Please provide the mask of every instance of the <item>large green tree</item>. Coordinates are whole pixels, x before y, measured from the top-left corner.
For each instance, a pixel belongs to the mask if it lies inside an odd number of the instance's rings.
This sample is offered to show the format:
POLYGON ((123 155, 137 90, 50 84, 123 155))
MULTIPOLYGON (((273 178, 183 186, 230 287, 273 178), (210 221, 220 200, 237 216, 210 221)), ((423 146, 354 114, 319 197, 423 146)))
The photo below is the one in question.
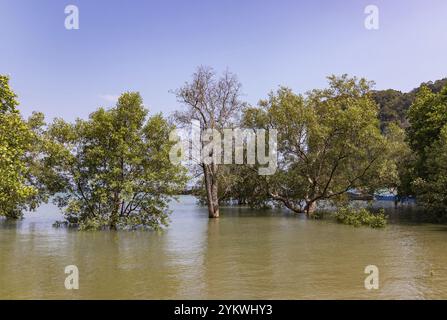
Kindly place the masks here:
POLYGON ((447 135, 447 124, 441 130, 438 140, 425 150, 427 158, 424 164, 425 168, 425 172, 424 176, 416 177, 413 182, 413 188, 416 192, 418 203, 428 210, 432 216, 441 221, 445 221, 447 217, 447 135))
POLYGON ((423 86, 417 95, 415 100, 408 112, 408 118, 411 125, 408 129, 408 137, 411 148, 419 157, 417 167, 417 174, 421 176, 425 174, 426 151, 433 143, 439 139, 441 130, 446 123, 447 125, 447 86, 439 93, 432 92, 427 86, 423 86))
POLYGON ((101 108, 91 114, 88 120, 77 120, 73 125, 60 119, 54 121, 45 133, 53 142, 47 145, 47 155, 44 160, 47 168, 52 168, 52 173, 47 174, 48 183, 59 188, 60 192, 56 198, 58 205, 64 209, 66 222, 82 229, 120 229, 145 227, 158 228, 168 223, 168 200, 181 189, 185 181, 184 168, 171 164, 169 157, 169 152, 172 144, 169 140, 169 133, 173 128, 159 114, 148 118, 139 93, 124 93, 118 100, 116 107, 106 110, 101 108))
POLYGON ((278 169, 274 175, 261 177, 253 169, 252 178, 258 182, 251 195, 259 203, 260 193, 267 202, 273 200, 296 212, 304 212, 311 216, 320 200, 338 200, 351 188, 367 189, 377 184, 377 177, 388 167, 390 171, 396 168, 385 161, 388 152, 387 139, 381 132, 379 125, 377 104, 371 99, 370 92, 371 83, 364 79, 350 78, 345 75, 340 77, 329 76, 329 88, 321 90, 313 90, 305 96, 294 94, 290 89, 282 88, 260 103, 260 108, 249 108, 244 115, 244 125, 254 128, 276 129, 278 133, 278 169))
POLYGON ((447 84, 439 93, 435 93, 427 87, 423 87, 418 94, 408 113, 408 118, 411 125, 408 129, 408 137, 410 145, 414 153, 415 159, 412 164, 412 177, 411 191, 417 196, 417 201, 440 219, 444 219, 447 215, 447 194, 446 190, 447 184, 446 158, 447 152, 447 84))
POLYGON ((27 165, 27 157, 29 153, 33 148, 34 134, 26 122, 21 117, 17 109, 18 104, 17 97, 9 85, 9 77, 0 75, 0 216, 5 216, 11 218, 18 218, 22 216, 22 211, 30 205, 38 190, 30 184, 27 178, 29 175, 29 169, 27 165))

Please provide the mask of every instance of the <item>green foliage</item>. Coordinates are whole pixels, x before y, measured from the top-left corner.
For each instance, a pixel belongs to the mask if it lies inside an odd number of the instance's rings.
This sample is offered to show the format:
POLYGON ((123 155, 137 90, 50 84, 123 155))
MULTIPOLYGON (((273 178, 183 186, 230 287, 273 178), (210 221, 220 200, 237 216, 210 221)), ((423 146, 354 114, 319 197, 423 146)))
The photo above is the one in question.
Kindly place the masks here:
POLYGON ((37 194, 37 189, 30 184, 27 178, 30 172, 26 161, 28 153, 33 149, 34 135, 28 125, 21 117, 17 109, 18 102, 14 93, 9 86, 9 78, 5 76, 0 76, 0 178, 0 216, 5 216, 9 218, 20 218, 24 209, 31 203, 31 199, 37 194))
POLYGON ((362 226, 368 226, 374 228, 382 228, 386 226, 387 222, 387 216, 385 216, 383 209, 378 213, 373 213, 368 210, 364 208, 360 209, 355 209, 347 207, 343 207, 333 214, 338 222, 343 224, 350 225, 357 227, 362 226))
POLYGON ((147 112, 138 93, 124 93, 119 99, 116 107, 109 110, 101 108, 91 114, 88 120, 78 120, 73 124, 57 119, 50 125, 45 133, 47 140, 53 142, 46 145, 46 156, 43 160, 46 168, 51 168, 46 175, 46 183, 59 191, 56 201, 59 206, 63 208, 67 224, 77 226, 80 230, 93 229, 132 229, 144 227, 157 229, 168 224, 168 200, 182 188, 186 180, 184 169, 179 166, 172 165, 169 159, 169 151, 172 145, 169 141, 169 133, 174 128, 165 121, 160 114, 147 118, 147 112))

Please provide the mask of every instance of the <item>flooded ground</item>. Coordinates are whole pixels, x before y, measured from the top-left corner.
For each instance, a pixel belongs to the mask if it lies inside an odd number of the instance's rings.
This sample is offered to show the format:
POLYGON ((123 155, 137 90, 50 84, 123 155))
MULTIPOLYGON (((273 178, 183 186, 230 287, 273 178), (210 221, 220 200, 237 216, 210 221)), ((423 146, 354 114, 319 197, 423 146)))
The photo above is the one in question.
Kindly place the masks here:
POLYGON ((393 217, 392 223, 382 230, 344 226, 330 220, 310 221, 279 210, 258 211, 247 208, 222 208, 222 219, 209 221, 206 208, 198 207, 193 197, 182 196, 179 203, 172 203, 171 226, 163 232, 82 232, 52 227, 52 223, 60 218, 57 208, 51 205, 42 206, 37 213, 27 214, 24 220, 16 222, 0 221, 0 298, 7 299, 60 299, 264 299, 346 299, 350 298, 369 299, 447 299, 447 226, 441 225, 413 223, 393 217), (366 290, 364 286, 365 275, 364 270, 367 265, 376 265, 379 269, 379 290, 366 290), (80 290, 66 290, 64 267, 75 264, 79 270, 80 290))

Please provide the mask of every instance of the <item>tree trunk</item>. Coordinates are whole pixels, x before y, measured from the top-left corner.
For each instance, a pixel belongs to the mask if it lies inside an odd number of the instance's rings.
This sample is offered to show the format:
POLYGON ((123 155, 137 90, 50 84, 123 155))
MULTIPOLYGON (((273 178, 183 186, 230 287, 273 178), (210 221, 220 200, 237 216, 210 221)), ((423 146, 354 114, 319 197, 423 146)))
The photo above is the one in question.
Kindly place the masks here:
POLYGON ((316 207, 316 202, 314 201, 312 201, 307 203, 305 209, 306 215, 307 217, 311 217, 312 215, 315 211, 317 206, 316 207))
POLYGON ((204 165, 205 188, 206 188, 207 199, 209 218, 218 218, 219 216, 218 190, 217 179, 213 178, 212 169, 209 165, 204 165))
POLYGON ((117 226, 119 219, 119 213, 120 201, 119 197, 118 192, 115 192, 114 197, 114 203, 113 208, 111 213, 109 226, 111 230, 117 230, 117 226))
POLYGON ((118 210, 113 210, 112 214, 111 215, 110 222, 109 226, 111 230, 117 230, 117 226, 119 218, 119 215, 118 210))
POLYGON ((213 181, 212 184, 212 204, 213 210, 209 215, 210 218, 219 218, 219 213, 218 188, 217 181, 213 181))

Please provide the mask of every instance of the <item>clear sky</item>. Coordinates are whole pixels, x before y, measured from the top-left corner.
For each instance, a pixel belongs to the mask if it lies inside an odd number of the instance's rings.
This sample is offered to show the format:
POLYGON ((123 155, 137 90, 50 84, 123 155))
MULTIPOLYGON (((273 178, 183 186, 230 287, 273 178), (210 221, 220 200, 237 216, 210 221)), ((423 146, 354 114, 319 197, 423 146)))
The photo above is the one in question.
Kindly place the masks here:
POLYGON ((131 0, 125 1, 103 0, 0 0, 0 73, 10 74, 13 88, 19 95, 22 113, 26 116, 33 110, 43 111, 49 118, 60 117, 72 120, 78 117, 85 117, 99 106, 112 106, 114 98, 124 91, 133 90, 140 91, 146 104, 152 112, 162 111, 167 114, 179 107, 170 90, 176 89, 188 80, 198 65, 209 65, 220 71, 228 68, 239 76, 247 102, 254 104, 280 85, 285 85, 300 93, 316 87, 324 87, 327 75, 347 73, 351 75, 363 76, 375 81, 377 89, 393 88, 406 91, 425 81, 440 79, 447 76, 447 0, 441 0, 247 0, 131 0), (70 4, 78 5, 80 13, 80 30, 66 30, 64 8, 70 4), (368 30, 364 27, 365 7, 371 3, 379 8, 379 30, 368 30))

